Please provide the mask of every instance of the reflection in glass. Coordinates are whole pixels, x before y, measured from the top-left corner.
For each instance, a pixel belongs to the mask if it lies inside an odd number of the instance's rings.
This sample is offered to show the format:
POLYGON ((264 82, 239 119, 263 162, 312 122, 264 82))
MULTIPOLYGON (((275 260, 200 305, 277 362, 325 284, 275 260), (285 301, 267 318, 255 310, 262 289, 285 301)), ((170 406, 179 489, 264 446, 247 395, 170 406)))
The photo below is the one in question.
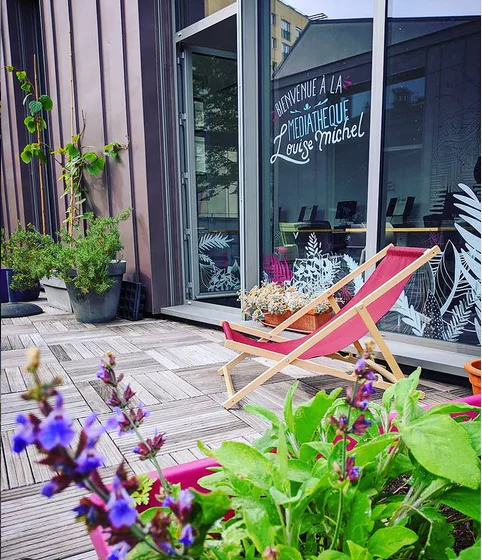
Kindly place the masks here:
POLYGON ((213 14, 226 7, 234 3, 237 0, 176 0, 175 4, 176 14, 176 30, 182 29, 199 21, 208 16, 213 14))
POLYGON ((427 0, 410 4, 404 0, 393 0, 387 25, 387 72, 385 81, 383 170, 381 200, 382 246, 389 242, 404 246, 431 247, 437 244, 443 249, 442 255, 414 277, 405 290, 391 314, 385 318, 380 326, 385 330, 451 342, 480 344, 480 19, 478 2, 467 1, 451 5, 450 12, 440 13, 440 8, 427 0), (437 14, 430 12, 431 7, 439 10, 437 14))
POLYGON ((237 80, 236 59, 192 53, 194 131, 194 148, 197 203, 197 218, 199 277, 199 288, 201 293, 208 294, 236 292, 240 288, 239 257, 238 180, 238 131, 237 108, 237 80))
MULTIPOLYGON (((270 69, 272 69, 270 119, 269 183, 262 185, 263 274, 267 279, 291 283, 304 292, 314 295, 356 267, 364 257, 366 226, 371 69, 372 23, 370 9, 365 19, 330 19, 330 13, 318 14, 320 2, 282 2, 275 0, 271 2, 271 13, 276 15, 277 26, 271 25, 271 37, 280 38, 282 51, 271 51, 270 69), (309 10, 304 13, 301 5, 309 10)), ((347 301, 359 286, 351 286, 344 296, 347 301)))

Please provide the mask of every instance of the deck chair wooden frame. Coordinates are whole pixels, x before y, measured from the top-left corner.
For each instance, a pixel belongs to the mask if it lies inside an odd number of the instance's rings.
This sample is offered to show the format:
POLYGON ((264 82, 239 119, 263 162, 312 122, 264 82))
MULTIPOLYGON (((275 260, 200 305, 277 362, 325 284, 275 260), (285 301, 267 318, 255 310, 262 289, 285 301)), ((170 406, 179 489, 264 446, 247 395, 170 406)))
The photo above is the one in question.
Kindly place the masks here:
MULTIPOLYGON (((427 250, 416 260, 361 300, 358 304, 339 317, 332 320, 326 327, 321 329, 287 355, 230 340, 225 340, 225 346, 240 353, 217 371, 224 376, 228 397, 223 405, 227 410, 288 365, 292 365, 314 372, 347 380, 353 380, 354 373, 335 367, 299 358, 303 353, 339 327, 349 319, 357 314, 361 317, 390 370, 373 360, 369 360, 369 364, 376 373, 375 387, 386 389, 404 376, 395 358, 386 343, 367 309, 369 305, 417 270, 441 251, 437 246, 427 250), (230 371, 238 364, 249 356, 257 356, 276 361, 273 365, 237 392, 234 389, 230 371)), ((313 300, 279 325, 268 332, 245 325, 229 323, 231 329, 251 336, 259 337, 260 341, 282 342, 289 339, 279 335, 297 320, 323 302, 328 302, 336 316, 340 309, 335 298, 335 293, 355 278, 372 267, 385 256, 393 244, 390 244, 313 300)), ((327 357, 346 362, 355 363, 356 357, 349 353, 347 357, 338 352, 327 357)), ((353 345, 359 354, 364 350, 359 341, 354 341, 353 345)))

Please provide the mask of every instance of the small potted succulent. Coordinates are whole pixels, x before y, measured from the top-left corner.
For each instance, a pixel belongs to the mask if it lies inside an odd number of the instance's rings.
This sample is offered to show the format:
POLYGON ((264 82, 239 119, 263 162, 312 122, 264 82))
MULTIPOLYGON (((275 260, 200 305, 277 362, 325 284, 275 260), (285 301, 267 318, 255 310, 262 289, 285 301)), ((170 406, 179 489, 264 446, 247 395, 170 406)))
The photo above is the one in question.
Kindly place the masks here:
MULTIPOLYGON (((260 286, 255 286, 248 292, 241 293, 239 297, 242 304, 242 310, 245 315, 267 326, 276 326, 288 318, 311 301, 310 297, 297 290, 296 287, 274 282, 263 281, 260 286)), ((317 329, 331 319, 332 315, 331 308, 328 303, 323 303, 292 324, 289 330, 305 333, 309 333, 317 329)))
POLYGON ((25 230, 19 222, 16 232, 12 232, 8 239, 2 234, 2 303, 4 299, 4 281, 8 290, 8 302, 26 302, 38 299, 40 292, 40 278, 48 274, 50 270, 50 261, 48 254, 55 241, 49 236, 40 234, 32 224, 28 224, 25 230))
POLYGON ((83 217, 87 225, 84 235, 79 234, 73 235, 64 230, 59 234, 60 241, 51 253, 55 267, 52 273, 65 281, 74 313, 77 320, 83 323, 101 323, 113 320, 116 316, 120 296, 122 279, 126 269, 126 261, 117 258, 119 253, 124 247, 120 239, 119 223, 129 218, 132 209, 128 208, 116 216, 112 217, 95 217, 93 213, 86 213, 83 217))

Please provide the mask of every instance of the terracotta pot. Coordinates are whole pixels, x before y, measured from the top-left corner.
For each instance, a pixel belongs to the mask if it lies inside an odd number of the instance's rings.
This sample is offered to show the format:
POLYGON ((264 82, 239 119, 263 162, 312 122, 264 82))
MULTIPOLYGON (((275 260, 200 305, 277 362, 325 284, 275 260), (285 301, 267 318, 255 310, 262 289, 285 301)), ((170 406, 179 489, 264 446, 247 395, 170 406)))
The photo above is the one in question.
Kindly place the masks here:
POLYGON ((481 393, 481 359, 474 359, 465 363, 464 368, 469 374, 469 379, 472 385, 472 390, 474 395, 477 395, 481 393))
MULTIPOLYGON (((294 322, 287 330, 308 334, 316 330, 328 322, 332 316, 332 311, 329 309, 321 313, 309 312, 299 319, 294 322)), ((273 314, 265 313, 262 323, 266 326, 275 327, 293 315, 293 312, 288 312, 281 314, 273 314)))

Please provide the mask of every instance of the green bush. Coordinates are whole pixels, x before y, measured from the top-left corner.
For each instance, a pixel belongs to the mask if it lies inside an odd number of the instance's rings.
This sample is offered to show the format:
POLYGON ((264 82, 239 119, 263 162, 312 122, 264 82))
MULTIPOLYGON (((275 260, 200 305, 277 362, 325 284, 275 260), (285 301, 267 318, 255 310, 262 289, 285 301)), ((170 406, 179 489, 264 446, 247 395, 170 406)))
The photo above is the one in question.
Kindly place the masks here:
POLYGON ((7 239, 2 229, 2 237, 1 254, 2 266, 12 268, 14 272, 11 283, 11 288, 18 290, 26 290, 33 289, 41 278, 50 275, 52 262, 50 256, 54 242, 50 236, 39 233, 32 224, 28 224, 24 230, 19 221, 17 230, 7 239))
POLYGON ((118 254, 124 247, 120 239, 119 223, 128 219, 131 213, 130 208, 113 217, 96 217, 91 213, 87 213, 83 216, 88 226, 84 235, 71 236, 64 230, 59 234, 61 242, 53 248, 53 260, 55 264, 54 274, 62 278, 66 283, 72 284, 82 295, 92 291, 102 296, 115 282, 108 277, 109 264, 116 259, 118 254))

